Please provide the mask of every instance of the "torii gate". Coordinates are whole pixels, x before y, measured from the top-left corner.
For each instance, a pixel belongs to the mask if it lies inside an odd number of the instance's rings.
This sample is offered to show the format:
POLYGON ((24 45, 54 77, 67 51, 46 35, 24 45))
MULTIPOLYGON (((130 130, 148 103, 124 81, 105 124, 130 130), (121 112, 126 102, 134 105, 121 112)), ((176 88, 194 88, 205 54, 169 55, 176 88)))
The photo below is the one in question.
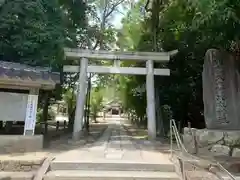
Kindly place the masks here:
POLYGON ((73 139, 79 140, 83 125, 84 109, 86 98, 85 92, 87 87, 87 73, 112 74, 117 74, 140 75, 146 75, 147 106, 148 130, 148 136, 151 140, 156 138, 156 122, 155 103, 154 80, 154 75, 169 76, 171 71, 168 69, 158 69, 153 67, 154 61, 161 62, 168 62, 171 56, 175 55, 178 51, 176 50, 168 52, 159 52, 161 53, 153 52, 131 52, 109 51, 97 50, 99 51, 93 50, 74 49, 64 48, 66 59, 77 59, 77 58, 81 61, 79 66, 64 66, 64 72, 80 72, 79 81, 78 79, 79 85, 77 96, 76 109, 75 116, 73 132, 73 139), (119 60, 125 60, 146 61, 146 67, 120 67, 119 60), (107 66, 102 66, 88 65, 88 60, 89 58, 101 60, 114 60, 114 66, 111 67, 107 66))

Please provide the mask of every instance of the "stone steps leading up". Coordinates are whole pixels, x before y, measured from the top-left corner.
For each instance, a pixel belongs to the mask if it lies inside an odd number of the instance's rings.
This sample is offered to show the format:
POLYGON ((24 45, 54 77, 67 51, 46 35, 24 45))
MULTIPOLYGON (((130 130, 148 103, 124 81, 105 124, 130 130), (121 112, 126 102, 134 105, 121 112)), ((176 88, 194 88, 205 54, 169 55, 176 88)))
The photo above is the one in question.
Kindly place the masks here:
POLYGON ((114 121, 114 124, 110 124, 100 139, 95 143, 90 146, 86 146, 82 148, 75 149, 58 155, 51 163, 49 172, 44 176, 44 180, 178 180, 179 178, 175 172, 174 165, 168 160, 168 154, 161 153, 155 150, 154 144, 137 144, 136 140, 132 139, 132 137, 127 135, 127 134, 122 127, 114 121))
POLYGON ((0 180, 32 180, 36 172, 35 171, 29 172, 11 172, 4 171, 0 172, 0 180))
POLYGON ((58 170, 56 171, 51 171, 45 175, 44 180, 114 180, 141 180, 145 179, 150 180, 177 180, 179 179, 175 172, 153 172, 129 171, 125 172, 121 171, 88 171, 80 170, 82 171, 76 170, 58 170))
POLYGON ((145 163, 139 162, 119 161, 101 161, 97 162, 96 160, 92 161, 58 161, 54 160, 51 164, 50 166, 51 170, 55 171, 58 170, 85 170, 104 171, 102 170, 111 171, 150 171, 171 172, 175 172, 175 169, 173 164, 169 163, 145 163))
POLYGON ((112 179, 117 180, 141 180, 146 179, 157 180, 178 180, 179 178, 175 172, 174 164, 170 163, 154 163, 138 162, 111 160, 103 160, 83 161, 75 160, 77 161, 69 160, 70 161, 62 160, 54 160, 50 166, 51 171, 45 175, 44 180, 104 180, 108 180, 112 179))

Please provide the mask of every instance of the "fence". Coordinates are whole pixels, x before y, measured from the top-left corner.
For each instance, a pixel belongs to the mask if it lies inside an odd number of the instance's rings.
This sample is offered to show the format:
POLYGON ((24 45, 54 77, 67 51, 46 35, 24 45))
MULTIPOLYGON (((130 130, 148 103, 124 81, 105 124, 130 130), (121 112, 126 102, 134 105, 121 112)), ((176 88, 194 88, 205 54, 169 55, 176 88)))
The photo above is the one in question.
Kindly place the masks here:
POLYGON ((235 177, 229 172, 219 163, 216 161, 211 159, 211 160, 198 157, 191 154, 187 151, 183 143, 182 138, 177 128, 176 124, 174 120, 170 120, 170 137, 171 159, 176 167, 176 172, 182 180, 235 180, 235 177), (174 148, 174 140, 176 143, 176 148, 174 148))

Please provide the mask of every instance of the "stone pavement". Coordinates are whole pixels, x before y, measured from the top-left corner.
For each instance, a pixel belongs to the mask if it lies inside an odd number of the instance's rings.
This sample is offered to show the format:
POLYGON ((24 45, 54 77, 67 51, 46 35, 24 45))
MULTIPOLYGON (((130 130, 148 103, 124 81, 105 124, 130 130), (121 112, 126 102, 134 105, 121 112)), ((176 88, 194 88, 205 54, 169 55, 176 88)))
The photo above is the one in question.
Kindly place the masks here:
POLYGON ((128 134, 126 128, 122 125, 123 121, 119 120, 110 120, 109 125, 99 140, 92 144, 84 146, 83 148, 79 148, 72 150, 56 155, 55 161, 76 161, 116 161, 120 162, 120 161, 124 162, 128 161, 137 162, 145 162, 158 163, 160 162, 169 164, 171 163, 169 159, 169 153, 165 151, 166 148, 161 152, 160 144, 157 145, 152 142, 144 140, 137 140, 128 134))
POLYGON ((178 180, 179 178, 175 172, 174 166, 169 159, 170 154, 166 150, 166 146, 163 146, 163 149, 159 148, 162 145, 142 139, 135 138, 124 125, 124 120, 119 118, 115 119, 108 119, 108 127, 100 138, 95 142, 73 150, 57 154, 54 161, 50 165, 51 170, 44 176, 44 180, 104 180, 113 180, 111 179, 120 180, 143 180, 147 179, 158 180, 178 180))
POLYGON ((50 172, 40 172, 44 180, 109 180, 113 179, 118 180, 141 180, 145 179, 160 180, 178 180, 178 176, 175 172, 175 168, 169 159, 169 152, 166 151, 165 146, 162 150, 163 145, 150 142, 144 139, 140 140, 130 133, 129 128, 122 124, 125 122, 117 117, 116 119, 112 118, 107 120, 106 124, 99 123, 98 127, 91 128, 92 132, 86 139, 82 138, 79 142, 73 142, 67 137, 53 143, 52 143, 50 147, 44 151, 40 152, 21 154, 12 154, 8 156, 1 157, 0 167, 1 165, 0 179, 21 180, 25 179, 29 180, 33 179, 37 171, 42 171, 41 168, 44 167, 43 162, 47 156, 56 157, 49 165, 50 172), (97 138, 101 133, 102 135, 98 140, 97 138))

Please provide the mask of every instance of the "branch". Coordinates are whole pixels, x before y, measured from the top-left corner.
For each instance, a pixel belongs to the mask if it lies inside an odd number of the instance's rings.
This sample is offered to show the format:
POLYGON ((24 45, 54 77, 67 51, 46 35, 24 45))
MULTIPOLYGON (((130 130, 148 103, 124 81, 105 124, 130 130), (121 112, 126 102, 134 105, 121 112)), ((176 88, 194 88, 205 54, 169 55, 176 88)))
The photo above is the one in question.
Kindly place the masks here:
POLYGON ((101 28, 105 28, 103 27, 102 26, 104 26, 105 25, 106 15, 108 3, 106 1, 108 0, 103 1, 105 2, 104 5, 105 7, 104 8, 103 15, 102 16, 101 28))
POLYGON ((124 13, 117 9, 116 10, 117 12, 123 15, 126 15, 124 13))
POLYGON ((125 1, 126 0, 119 0, 118 2, 111 7, 110 11, 106 14, 105 19, 107 19, 117 7, 119 5, 125 1))
POLYGON ((99 44, 100 43, 100 39, 97 39, 96 43, 95 44, 92 49, 93 50, 95 50, 99 44))
POLYGON ((147 2, 144 8, 145 8, 146 12, 150 12, 152 10, 148 7, 149 5, 151 0, 147 0, 147 2))
POLYGON ((108 1, 106 0, 105 1, 104 9, 102 17, 102 21, 100 25, 100 33, 95 44, 91 49, 95 50, 98 46, 100 43, 100 49, 102 49, 103 39, 103 31, 104 31, 107 18, 114 12, 119 5, 125 1, 126 0, 120 0, 118 1, 110 7, 108 9, 108 4, 110 4, 106 2, 108 1))

